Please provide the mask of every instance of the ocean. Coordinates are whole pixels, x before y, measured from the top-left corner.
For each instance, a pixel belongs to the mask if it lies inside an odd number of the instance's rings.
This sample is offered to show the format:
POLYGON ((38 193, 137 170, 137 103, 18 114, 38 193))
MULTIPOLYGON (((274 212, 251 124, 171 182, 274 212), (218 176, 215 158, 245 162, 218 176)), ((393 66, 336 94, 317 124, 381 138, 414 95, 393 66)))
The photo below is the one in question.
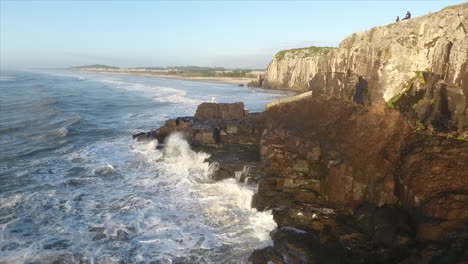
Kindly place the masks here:
POLYGON ((283 92, 223 84, 216 84, 135 76, 116 75, 55 70, 38 71, 2 71, 0 78, 0 263, 243 263, 254 249, 265 247, 271 243, 269 235, 276 225, 270 212, 260 212, 250 208, 251 198, 256 190, 233 179, 216 182, 208 178, 213 169, 205 160, 210 153, 194 152, 180 134, 171 136, 163 149, 156 148, 157 142, 137 142, 132 140, 132 134, 157 129, 167 119, 195 114, 197 105, 214 97, 217 102, 244 102, 249 112, 264 111, 264 103, 289 95, 283 92))

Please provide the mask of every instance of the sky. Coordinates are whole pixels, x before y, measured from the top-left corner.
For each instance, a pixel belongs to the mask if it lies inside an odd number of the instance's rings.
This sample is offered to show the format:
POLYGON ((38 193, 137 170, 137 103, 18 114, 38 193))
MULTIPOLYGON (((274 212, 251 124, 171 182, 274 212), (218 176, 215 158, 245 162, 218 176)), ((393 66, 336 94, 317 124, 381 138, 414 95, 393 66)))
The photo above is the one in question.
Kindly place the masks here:
POLYGON ((148 66, 159 67, 195 65, 216 67, 261 69, 266 67, 276 52, 286 49, 313 46, 338 46, 341 40, 353 33, 394 22, 397 15, 403 17, 408 9, 414 17, 441 10, 445 6, 462 3, 467 1, 434 0, 430 1, 378 1, 344 1, 234 1, 224 0, 200 1, 196 0, 188 1, 111 0, 103 1, 82 0, 78 1, 0 0, 0 70, 11 68, 64 67, 94 64, 104 64, 121 67, 133 67, 148 66))

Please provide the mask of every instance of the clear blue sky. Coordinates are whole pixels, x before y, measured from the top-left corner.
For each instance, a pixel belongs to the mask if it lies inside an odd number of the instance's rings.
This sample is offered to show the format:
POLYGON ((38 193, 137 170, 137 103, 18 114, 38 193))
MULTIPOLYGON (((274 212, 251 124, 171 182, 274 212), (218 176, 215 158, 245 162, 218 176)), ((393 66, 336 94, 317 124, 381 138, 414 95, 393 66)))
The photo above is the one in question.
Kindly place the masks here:
POLYGON ((280 50, 314 45, 319 46, 337 46, 342 39, 355 32, 394 22, 397 15, 404 16, 407 10, 411 11, 414 17, 437 11, 446 6, 466 2, 445 0, 419 1, 239 1, 117 1, 57 1, 0 0, 0 69, 23 67, 63 67, 99 63, 124 67, 191 65, 260 68, 266 67, 274 54, 280 50))

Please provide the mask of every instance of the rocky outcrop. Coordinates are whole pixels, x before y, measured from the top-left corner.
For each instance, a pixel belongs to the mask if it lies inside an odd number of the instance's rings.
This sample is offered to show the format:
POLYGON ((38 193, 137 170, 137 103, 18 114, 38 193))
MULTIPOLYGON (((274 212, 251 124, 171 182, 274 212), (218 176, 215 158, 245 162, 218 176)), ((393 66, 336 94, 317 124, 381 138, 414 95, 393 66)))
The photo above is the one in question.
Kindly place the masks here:
POLYGON ((259 263, 285 263, 292 256, 301 256, 303 260, 295 263, 313 263, 318 255, 314 251, 293 239, 298 236, 290 228, 302 230, 304 239, 335 241, 330 245, 319 243, 335 253, 337 258, 329 263, 426 263, 437 260, 441 263, 456 263, 464 258, 468 233, 466 224, 468 203, 468 141, 460 140, 420 133, 410 126, 400 111, 381 106, 370 108, 338 99, 306 99, 292 103, 275 106, 265 112, 265 129, 260 142, 261 154, 265 175, 258 180, 258 191, 253 198, 253 206, 260 210, 271 209, 278 226, 285 241, 275 241, 274 246, 252 254, 252 261, 259 263), (298 251, 302 246, 308 249, 298 251), (290 238, 297 242, 287 242, 290 238))
MULTIPOLYGON (((449 119, 457 131, 468 132, 468 32, 468 3, 442 9, 442 11, 384 26, 375 27, 369 30, 353 34, 342 41, 339 48, 331 48, 313 47, 283 51, 279 52, 272 61, 263 77, 253 84, 268 88, 302 91, 312 90, 315 96, 338 96, 364 105, 393 100, 408 88, 408 83, 422 73, 426 73, 436 77, 446 87, 444 93, 436 95, 449 103, 449 110, 445 118, 449 119)), ((427 96, 431 101, 435 95, 428 92, 427 96)))
MULTIPOLYGON (((339 99, 323 100, 306 99, 270 109, 265 112, 266 127, 261 140, 261 153, 266 172, 273 177, 267 181, 274 181, 271 191, 279 190, 284 195, 292 197, 281 201, 302 200, 322 204, 333 205, 344 210, 350 210, 365 201, 377 204, 396 204, 397 198, 394 194, 394 173, 404 141, 412 130, 403 117, 395 110, 383 108, 378 111, 370 111, 357 104, 347 103, 339 99)), ((255 204, 260 208, 271 207, 271 205, 255 204)), ((258 196, 262 196, 263 189, 260 185, 258 196)))
POLYGON ((160 147, 164 147, 165 140, 172 133, 180 132, 184 134, 187 140, 195 150, 200 151, 201 150, 211 154, 207 162, 214 163, 216 170, 212 177, 213 179, 218 180, 235 177, 243 181, 252 183, 256 182, 262 167, 259 154, 259 140, 264 127, 263 114, 249 113, 244 108, 244 103, 219 104, 215 103, 203 103, 198 106, 195 117, 180 117, 175 119, 167 120, 164 125, 154 131, 138 133, 132 137, 137 140, 158 140, 160 147))
POLYGON ((400 111, 383 105, 374 105, 370 107, 336 98, 327 99, 308 97, 301 100, 272 106, 263 113, 249 114, 240 108, 241 104, 203 104, 199 106, 195 117, 185 117, 167 121, 164 126, 154 131, 135 135, 136 140, 151 140, 156 139, 162 143, 169 134, 176 132, 184 133, 193 148, 213 154, 208 160, 217 169, 212 176, 215 181, 235 176, 241 182, 258 185, 258 192, 253 196, 252 206, 260 210, 271 210, 278 227, 270 234, 274 245, 253 252, 249 260, 254 263, 458 263, 467 258, 468 221, 468 141, 454 139, 426 133, 413 128, 400 111), (237 119, 231 117, 242 116, 237 119))

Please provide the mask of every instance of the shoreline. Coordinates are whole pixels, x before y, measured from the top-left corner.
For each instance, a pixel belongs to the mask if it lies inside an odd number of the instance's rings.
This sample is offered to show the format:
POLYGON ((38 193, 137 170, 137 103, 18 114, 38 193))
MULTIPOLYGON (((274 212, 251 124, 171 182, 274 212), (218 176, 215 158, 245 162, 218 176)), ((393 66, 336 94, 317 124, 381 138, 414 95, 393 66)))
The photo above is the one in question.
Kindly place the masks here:
POLYGON ((207 77, 197 76, 189 77, 176 75, 140 72, 126 71, 101 70, 72 70, 79 72, 88 72, 108 74, 126 75, 133 76, 142 76, 147 77, 167 79, 189 81, 204 82, 208 83, 225 84, 235 85, 239 86, 240 85, 247 86, 248 83, 256 80, 256 78, 250 77, 234 78, 236 77, 207 77))

